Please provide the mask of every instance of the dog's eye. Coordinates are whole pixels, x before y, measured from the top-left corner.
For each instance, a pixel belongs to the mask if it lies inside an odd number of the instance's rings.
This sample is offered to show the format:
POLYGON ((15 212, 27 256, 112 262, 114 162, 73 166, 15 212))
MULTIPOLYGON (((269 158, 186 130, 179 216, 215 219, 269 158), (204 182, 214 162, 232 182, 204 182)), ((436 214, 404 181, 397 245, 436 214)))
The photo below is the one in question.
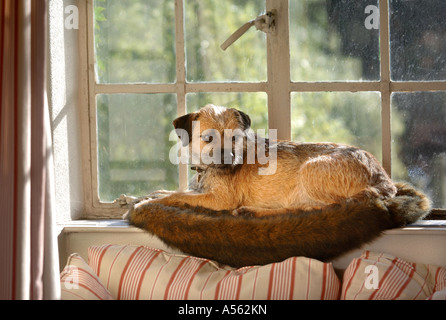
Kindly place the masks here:
POLYGON ((212 142, 213 140, 213 136, 211 135, 202 135, 201 137, 202 141, 207 142, 212 142))

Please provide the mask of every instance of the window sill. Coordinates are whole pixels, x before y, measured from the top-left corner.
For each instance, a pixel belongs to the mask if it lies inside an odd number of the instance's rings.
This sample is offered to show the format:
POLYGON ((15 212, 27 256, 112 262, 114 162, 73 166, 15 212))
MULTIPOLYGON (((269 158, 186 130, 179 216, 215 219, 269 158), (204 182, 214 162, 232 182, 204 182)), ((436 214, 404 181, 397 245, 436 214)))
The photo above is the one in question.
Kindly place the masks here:
MULTIPOLYGON (((107 232, 136 233, 145 233, 145 231, 130 225, 125 220, 113 219, 104 219, 100 220, 74 220, 70 222, 61 224, 58 225, 60 232, 107 232)), ((403 228, 393 229, 385 231, 385 234, 403 234, 425 232, 431 232, 435 231, 440 232, 446 232, 446 220, 423 220, 407 226, 403 228)))
POLYGON ((66 223, 58 224, 59 230, 62 232, 91 232, 93 231, 98 232, 111 232, 109 231, 118 232, 144 232, 144 230, 131 226, 127 222, 123 220, 117 219, 100 219, 96 220, 75 220, 66 223))

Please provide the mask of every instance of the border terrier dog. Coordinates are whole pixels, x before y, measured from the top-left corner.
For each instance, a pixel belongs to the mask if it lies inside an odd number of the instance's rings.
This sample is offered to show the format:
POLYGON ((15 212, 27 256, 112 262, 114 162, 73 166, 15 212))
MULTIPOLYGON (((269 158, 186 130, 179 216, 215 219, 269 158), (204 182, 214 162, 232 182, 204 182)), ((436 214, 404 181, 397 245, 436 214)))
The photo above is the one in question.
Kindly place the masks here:
POLYGON ((261 138, 252 131, 250 117, 237 109, 208 105, 198 111, 175 119, 173 124, 183 147, 187 149, 192 159, 193 168, 197 171, 189 191, 179 192, 159 191, 138 203, 128 212, 127 217, 131 224, 156 234, 167 243, 186 252, 235 266, 269 263, 295 255, 301 255, 326 260, 357 247, 379 235, 384 230, 413 222, 430 212, 430 203, 425 196, 407 185, 393 183, 378 161, 370 153, 352 146, 332 143, 303 143, 287 141, 272 141, 271 130, 269 139, 261 138))
POLYGON ((330 143, 301 143, 286 141, 275 142, 260 138, 249 131, 251 122, 249 116, 239 110, 208 105, 197 112, 174 119, 173 124, 183 144, 188 145, 193 158, 198 160, 194 168, 198 171, 192 191, 173 193, 164 198, 151 201, 169 206, 186 204, 195 207, 203 207, 215 210, 232 210, 234 215, 248 213, 255 216, 275 215, 283 213, 291 208, 302 209, 316 209, 351 198, 359 199, 372 197, 387 198, 395 196, 397 189, 377 160, 368 152, 349 146, 330 143), (268 163, 262 165, 258 155, 259 148, 266 148, 268 156, 274 151, 277 156, 268 163), (236 135, 243 135, 242 139, 243 157, 237 157, 236 135), (249 164, 247 150, 250 143, 253 147, 256 159, 249 164), (267 167, 273 167, 275 172, 268 173, 267 167), (265 169, 266 173, 262 175, 260 169, 265 169), (231 141, 229 149, 227 140, 231 141), (199 148, 194 149, 194 143, 199 148))

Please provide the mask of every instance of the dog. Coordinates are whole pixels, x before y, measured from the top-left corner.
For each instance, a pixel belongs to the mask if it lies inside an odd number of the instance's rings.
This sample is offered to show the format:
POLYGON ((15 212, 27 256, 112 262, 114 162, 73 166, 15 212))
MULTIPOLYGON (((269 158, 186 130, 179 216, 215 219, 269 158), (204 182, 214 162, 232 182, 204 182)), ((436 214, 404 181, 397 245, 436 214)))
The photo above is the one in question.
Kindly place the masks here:
POLYGON ((302 255, 323 260, 332 259, 375 238, 384 230, 411 223, 425 216, 430 210, 430 203, 426 196, 407 185, 394 183, 375 157, 368 152, 352 146, 333 143, 310 143, 275 140, 271 138, 261 138, 252 131, 250 117, 240 110, 212 105, 207 105, 198 111, 182 116, 172 122, 181 144, 191 156, 193 169, 197 171, 189 191, 158 191, 148 196, 145 200, 135 203, 125 217, 131 224, 157 235, 168 244, 185 252, 235 266, 262 264, 279 261, 291 256, 302 255))
POLYGON ((202 155, 206 148, 211 152, 211 157, 220 152, 214 159, 219 161, 204 163, 201 156, 194 167, 198 172, 191 191, 173 193, 164 198, 152 201, 169 206, 188 205, 194 207, 203 207, 214 210, 230 210, 236 215, 247 213, 258 217, 262 216, 282 214, 291 208, 308 210, 317 209, 352 198, 358 199, 376 197, 384 199, 395 196, 397 190, 388 175, 373 155, 368 152, 351 146, 331 143, 300 143, 288 141, 273 142, 260 138, 249 131, 251 123, 249 116, 241 111, 231 108, 208 105, 198 111, 175 119, 173 124, 184 146, 189 146, 191 154, 197 158, 197 152, 193 150, 193 142, 198 142, 198 154, 202 155), (275 159, 271 156, 270 163, 262 164, 257 155, 260 148, 267 149, 267 154, 276 153, 275 159), (243 140, 241 147, 243 155, 236 158, 236 140, 233 135, 224 134, 228 132, 236 133, 238 138, 243 140), (246 149, 250 142, 256 148, 254 161, 248 162, 246 149), (272 174, 267 173, 272 166, 275 170, 272 174), (232 140, 228 151, 227 140, 232 140), (264 168, 267 174, 258 174, 264 168))

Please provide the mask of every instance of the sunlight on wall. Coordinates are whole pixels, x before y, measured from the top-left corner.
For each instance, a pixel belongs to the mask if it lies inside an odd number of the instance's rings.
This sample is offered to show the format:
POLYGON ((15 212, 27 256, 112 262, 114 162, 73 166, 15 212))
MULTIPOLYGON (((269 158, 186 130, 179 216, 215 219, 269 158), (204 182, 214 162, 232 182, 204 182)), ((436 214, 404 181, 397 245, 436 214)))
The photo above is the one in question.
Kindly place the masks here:
POLYGON ((77 41, 78 34, 77 30, 64 30, 64 8, 74 1, 53 0, 49 2, 49 48, 48 91, 53 138, 56 193, 57 222, 60 223, 81 218, 83 210, 82 180, 79 131, 79 117, 77 109, 78 98, 77 41))

